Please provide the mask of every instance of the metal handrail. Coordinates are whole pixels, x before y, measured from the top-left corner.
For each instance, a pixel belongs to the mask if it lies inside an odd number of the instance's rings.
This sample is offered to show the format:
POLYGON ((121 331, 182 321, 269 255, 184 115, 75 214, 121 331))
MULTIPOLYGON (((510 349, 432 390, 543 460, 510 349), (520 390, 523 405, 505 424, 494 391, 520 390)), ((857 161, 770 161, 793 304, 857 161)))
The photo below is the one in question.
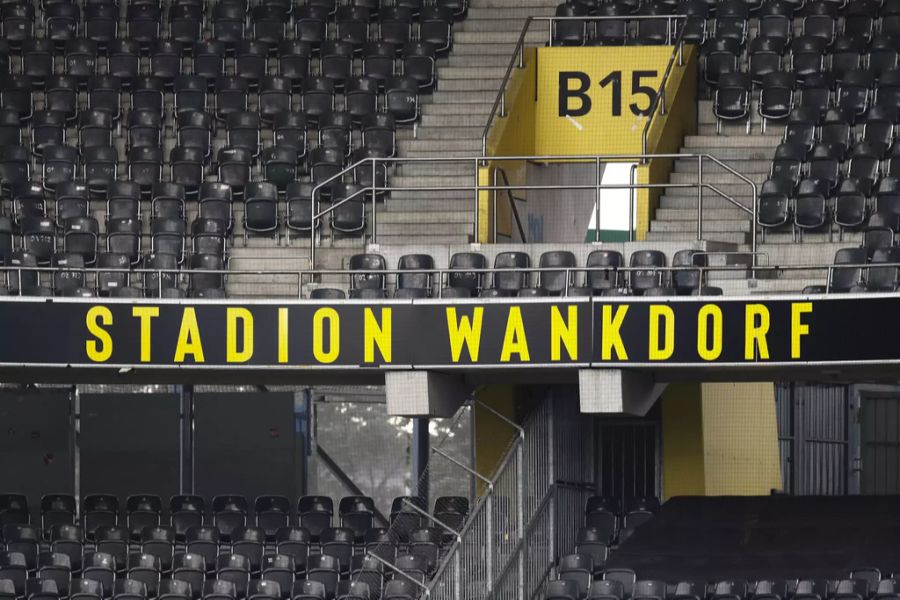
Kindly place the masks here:
MULTIPOLYGON (((673 44, 673 51, 668 62, 656 94, 648 110, 647 120, 642 133, 642 153, 647 153, 649 132, 660 105, 662 107, 660 114, 665 115, 667 111, 665 96, 666 94, 665 89, 677 54, 679 67, 684 64, 684 43, 683 39, 686 27, 681 27, 673 44)), ((686 19, 688 15, 678 15, 686 19)))
POLYGON ((315 266, 316 232, 320 220, 344 204, 367 192, 371 192, 372 212, 372 241, 377 244, 377 196, 379 192, 398 191, 419 191, 426 192, 449 191, 469 191, 473 193, 473 239, 477 239, 479 228, 479 193, 489 191, 534 190, 595 190, 595 215, 598 225, 597 234, 599 242, 600 193, 602 189, 657 189, 696 188, 698 192, 698 217, 697 240, 703 240, 702 214, 703 200, 703 190, 708 189, 748 214, 751 221, 751 252, 755 255, 757 250, 756 217, 758 210, 758 188, 754 182, 716 157, 702 153, 639 153, 633 154, 508 156, 500 157, 369 157, 359 160, 338 173, 314 186, 311 196, 310 264, 315 266), (492 160, 497 161, 559 162, 594 162, 596 170, 594 184, 538 185, 517 185, 513 186, 483 185, 478 181, 479 167, 492 160), (697 183, 601 184, 600 165, 607 162, 642 162, 653 158, 666 159, 688 159, 697 160, 697 183), (469 185, 427 186, 377 186, 374 175, 380 165, 385 169, 390 165, 405 163, 472 163, 474 182, 469 185), (348 174, 370 164, 373 175, 371 185, 358 190, 317 212, 317 199, 324 187, 341 180, 348 174), (751 206, 747 207, 712 184, 703 182, 703 160, 709 160, 750 186, 752 198, 751 206))
MULTIPOLYGON (((505 100, 506 90, 514 68, 524 68, 524 52, 526 35, 534 21, 549 22, 547 45, 553 46, 553 23, 560 21, 578 21, 591 22, 607 20, 623 21, 658 20, 666 19, 667 23, 667 29, 672 30, 669 24, 678 19, 687 19, 688 15, 682 14, 675 15, 634 15, 612 16, 531 16, 527 17, 520 34, 488 117, 482 136, 482 154, 487 154, 487 141, 492 124, 499 111, 499 116, 505 116, 505 100)), ((668 75, 664 75, 662 85, 664 86, 668 75)), ((678 37, 681 38, 683 27, 678 37)), ((647 147, 643 147, 644 153, 647 147)))
MULTIPOLYGON (((653 271, 661 273, 698 272, 702 278, 704 274, 753 271, 773 275, 784 272, 796 272, 809 271, 817 273, 826 271, 829 289, 835 270, 856 269, 865 272, 871 269, 886 268, 900 269, 900 263, 841 264, 760 265, 753 267, 742 265, 631 266, 526 267, 508 268, 466 268, 461 270, 482 275, 498 273, 518 273, 522 274, 561 273, 566 275, 567 281, 572 281, 577 273, 625 273, 653 271)), ((442 284, 451 273, 459 273, 460 269, 439 268, 427 269, 376 269, 363 271, 347 269, 267 270, 173 269, 124 269, 87 267, 83 268, 10 266, 0 266, 0 274, 16 273, 21 291, 21 275, 28 272, 45 273, 89 273, 175 274, 188 275, 201 274, 205 275, 218 274, 229 276, 258 275, 292 275, 298 279, 298 299, 302 298, 301 289, 305 280, 324 275, 356 275, 363 273, 374 275, 392 276, 416 274, 431 274, 442 284)), ((748 252, 730 252, 698 251, 699 255, 713 256, 722 255, 748 255, 748 252)), ((437 299, 442 298, 442 289, 439 284, 437 299)))
MULTIPOLYGON (((527 237, 522 224, 516 203, 516 201, 523 201, 523 199, 513 195, 512 188, 506 190, 507 192, 507 197, 522 243, 527 243, 527 237)), ((506 172, 503 168, 497 167, 494 172, 495 174, 495 186, 497 176, 502 177, 505 186, 509 187, 510 183, 506 172)), ((497 236, 497 230, 496 191, 494 195, 493 241, 496 242, 497 236)))

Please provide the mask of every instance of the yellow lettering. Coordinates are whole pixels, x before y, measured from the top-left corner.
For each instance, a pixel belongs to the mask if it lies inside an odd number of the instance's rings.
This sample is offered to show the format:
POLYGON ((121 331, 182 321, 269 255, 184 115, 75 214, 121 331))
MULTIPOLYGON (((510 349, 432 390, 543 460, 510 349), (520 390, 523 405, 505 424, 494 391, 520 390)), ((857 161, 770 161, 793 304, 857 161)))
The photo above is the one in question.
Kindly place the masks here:
POLYGON ((674 349, 674 336, 675 332, 674 311, 669 305, 650 305, 649 310, 649 360, 667 360, 673 355, 674 349), (665 322, 665 338, 662 345, 660 345, 660 330, 661 322, 665 322))
POLYGON ((802 303, 792 303, 792 330, 791 357, 798 360, 801 356, 801 337, 809 334, 809 328, 808 324, 802 322, 802 315, 812 312, 812 302, 804 302, 802 303))
POLYGON ((506 330, 502 347, 500 361, 503 362, 508 362, 514 353, 519 355, 519 360, 523 362, 530 362, 530 357, 527 340, 521 313, 521 308, 517 306, 512 306, 509 310, 506 330))
POLYGON ((110 309, 104 306, 93 306, 87 311, 86 318, 86 325, 89 333, 97 339, 93 340, 90 339, 86 341, 86 353, 89 359, 95 362, 106 362, 111 356, 113 348, 113 343, 110 334, 101 326, 110 326, 113 322, 113 317, 110 309))
POLYGON ((203 363, 205 359, 195 310, 193 307, 186 307, 184 310, 180 329, 175 351, 174 362, 179 363, 184 362, 186 356, 190 353, 195 363, 203 363))
POLYGON ((338 312, 334 309, 329 307, 325 307, 316 310, 313 320, 313 355, 319 363, 329 364, 333 362, 338 358, 340 350, 340 320, 338 312), (324 322, 328 320, 329 336, 329 348, 326 352, 324 348, 324 334, 323 336, 324 322))
POLYGON ((770 315, 766 306, 761 304, 748 304, 746 307, 745 320, 745 359, 750 360, 757 358, 767 360, 769 355, 766 337, 770 326, 770 315))
POLYGON ((288 363, 288 308, 278 308, 278 363, 288 363))
POLYGON ((721 308, 713 304, 707 304, 702 306, 698 313, 697 334, 697 346, 698 354, 703 360, 710 361, 715 360, 721 355, 722 349, 722 313, 721 308), (712 344, 709 343, 709 334, 710 328, 712 331, 712 344), (710 319, 712 319, 712 325, 710 326, 710 319))
POLYGON ((249 309, 239 307, 227 307, 226 312, 226 363, 243 363, 251 359, 254 351, 254 339, 253 316, 249 309), (242 326, 242 334, 243 348, 239 350, 237 341, 239 321, 242 326))
POLYGON ((628 305, 620 305, 613 314, 612 305, 603 305, 602 310, 601 353, 602 360, 611 360, 613 348, 615 349, 617 360, 628 360, 628 356, 620 333, 620 329, 625 316, 628 310, 628 305))
POLYGON ((365 362, 375 362, 375 346, 377 345, 382 358, 383 362, 390 363, 392 359, 392 308, 381 308, 381 324, 376 320, 372 309, 367 307, 365 310, 364 327, 365 340, 364 349, 364 358, 365 362))
POLYGON ((469 353, 469 357, 472 362, 477 362, 480 344, 480 338, 482 327, 483 307, 474 307, 472 320, 466 315, 461 315, 457 321, 456 307, 447 307, 446 312, 448 327, 448 333, 453 362, 459 362, 463 346, 465 345, 469 353))
POLYGON ((555 361, 561 360, 561 354, 562 346, 564 345, 570 361, 578 361, 578 307, 575 305, 568 305, 568 315, 566 320, 564 320, 558 306, 554 305, 551 308, 551 321, 550 325, 551 333, 551 359, 555 361))
POLYGON ((152 342, 151 331, 152 319, 159 317, 159 308, 151 306, 135 306, 132 310, 133 317, 140 319, 140 362, 150 362, 152 358, 152 342))

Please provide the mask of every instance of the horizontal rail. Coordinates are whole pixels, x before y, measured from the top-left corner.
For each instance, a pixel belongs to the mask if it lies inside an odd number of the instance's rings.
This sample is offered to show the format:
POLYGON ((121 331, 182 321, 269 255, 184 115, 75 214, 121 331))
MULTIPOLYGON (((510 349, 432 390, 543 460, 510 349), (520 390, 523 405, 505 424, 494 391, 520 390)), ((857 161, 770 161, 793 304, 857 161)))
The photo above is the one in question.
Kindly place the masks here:
MULTIPOLYGON (((479 202, 481 192, 544 190, 593 190, 595 194, 595 213, 599 230, 600 194, 602 190, 621 189, 637 190, 642 189, 690 188, 698 190, 698 216, 697 239, 703 240, 702 213, 703 203, 702 194, 704 187, 741 209, 751 217, 751 253, 756 254, 756 215, 758 207, 758 192, 756 183, 717 158, 705 153, 632 153, 628 154, 567 155, 517 155, 497 157, 475 156, 459 157, 368 157, 357 161, 313 187, 310 200, 311 227, 309 256, 311 265, 316 265, 317 234, 321 221, 340 207, 367 194, 371 195, 371 241, 377 244, 377 199, 380 194, 393 191, 410 192, 471 192, 474 198, 473 213, 473 239, 477 239, 479 231, 479 202), (594 184, 514 185, 480 184, 478 170, 492 161, 524 161, 534 163, 560 162, 593 164, 597 171, 594 184), (612 162, 645 162, 654 158, 697 160, 697 181, 693 183, 649 183, 601 184, 600 165, 612 162), (378 185, 375 174, 382 168, 386 174, 388 166, 407 164, 471 164, 474 183, 436 186, 410 186, 378 185), (704 182, 702 164, 708 160, 750 187, 752 198, 751 206, 747 207, 712 184, 704 182), (344 180, 346 176, 361 169, 372 169, 371 184, 354 191, 345 197, 332 200, 329 206, 320 210, 319 203, 323 189, 344 180)), ((463 176, 454 175, 455 179, 466 180, 463 176)), ((364 207, 369 200, 363 200, 364 207)), ((632 194, 632 214, 634 199, 632 194)), ((441 175, 437 170, 434 175, 441 175)))
MULTIPOLYGON (((565 274, 568 280, 573 280, 575 275, 581 273, 613 273, 654 272, 670 274, 675 273, 696 272, 702 275, 712 273, 745 273, 750 270, 760 273, 775 275, 786 272, 791 273, 805 272, 818 273, 827 272, 828 278, 826 282, 830 287, 833 271, 854 269, 864 272, 874 269, 900 269, 900 263, 868 263, 864 264, 840 264, 758 265, 754 267, 747 265, 622 266, 534 267, 506 268, 479 268, 387 269, 360 270, 342 269, 272 270, 182 269, 149 269, 145 268, 125 269, 89 267, 79 268, 39 266, 0 266, 0 274, 18 274, 20 291, 22 273, 50 274, 81 273, 94 275, 115 273, 145 275, 177 275, 181 276, 204 275, 221 275, 228 278, 247 276, 294 276, 298 283, 297 298, 302 298, 302 285, 320 276, 350 276, 359 274, 391 276, 423 274, 435 276, 433 283, 443 284, 453 274, 464 272, 482 275, 499 273, 540 274, 544 273, 565 274)), ((749 255, 741 252, 710 252, 698 251, 698 255, 712 256, 723 255, 749 255)), ((437 298, 442 297, 439 285, 437 298)))

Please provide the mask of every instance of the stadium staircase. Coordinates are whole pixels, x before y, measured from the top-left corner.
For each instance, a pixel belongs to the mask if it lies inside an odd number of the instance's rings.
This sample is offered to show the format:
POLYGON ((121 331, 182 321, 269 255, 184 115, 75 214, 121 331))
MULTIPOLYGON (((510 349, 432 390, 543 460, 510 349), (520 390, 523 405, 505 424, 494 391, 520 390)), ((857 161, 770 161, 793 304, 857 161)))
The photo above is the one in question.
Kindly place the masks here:
MULTIPOLYGON (((556 4, 555 0, 473 0, 465 21, 457 24, 454 33, 454 49, 448 58, 438 62, 438 88, 422 109, 422 118, 415 140, 409 130, 398 131, 400 156, 414 158, 437 158, 449 156, 480 156, 483 130, 526 18, 531 15, 552 14, 556 4)), ((414 243, 416 233, 408 230, 408 223, 416 223, 421 242, 455 244, 469 242, 473 231, 472 192, 454 191, 426 193, 397 191, 392 193, 383 213, 379 215, 379 243, 414 243)), ((462 178, 473 178, 473 164, 404 164, 391 182, 398 187, 425 186, 459 186, 462 178)), ((546 42, 546 32, 533 30, 525 41, 542 44, 546 42)))

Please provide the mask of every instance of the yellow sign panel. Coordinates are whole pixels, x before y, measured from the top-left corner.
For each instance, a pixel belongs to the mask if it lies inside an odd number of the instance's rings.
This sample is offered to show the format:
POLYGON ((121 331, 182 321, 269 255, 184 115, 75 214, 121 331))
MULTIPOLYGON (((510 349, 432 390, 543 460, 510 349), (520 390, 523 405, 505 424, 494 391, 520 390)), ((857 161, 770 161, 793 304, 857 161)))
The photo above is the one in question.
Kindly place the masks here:
POLYGON ((574 48, 551 47, 538 49, 537 74, 537 97, 535 121, 535 155, 619 154, 641 153, 642 138, 648 112, 655 97, 673 50, 671 46, 641 46, 637 47, 616 47, 574 48))

